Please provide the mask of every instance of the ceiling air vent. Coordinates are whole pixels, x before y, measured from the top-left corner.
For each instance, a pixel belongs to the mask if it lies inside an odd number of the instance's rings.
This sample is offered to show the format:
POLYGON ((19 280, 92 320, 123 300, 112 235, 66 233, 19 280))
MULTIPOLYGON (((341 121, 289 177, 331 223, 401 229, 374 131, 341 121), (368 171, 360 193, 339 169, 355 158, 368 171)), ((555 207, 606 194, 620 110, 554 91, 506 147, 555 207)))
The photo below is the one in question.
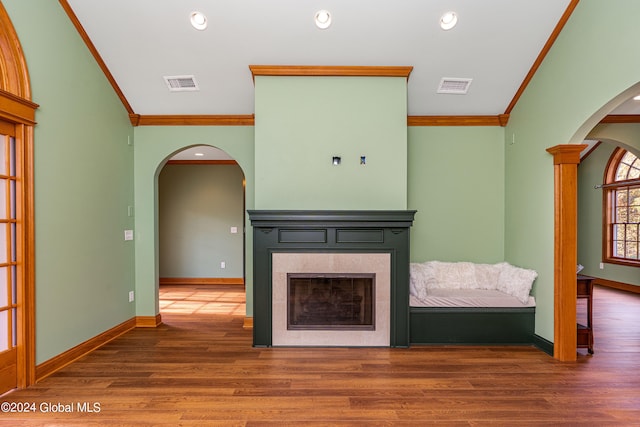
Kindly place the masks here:
POLYGON ((472 78, 442 78, 439 86, 436 93, 449 94, 466 94, 472 81, 472 78))
POLYGON ((163 76, 169 90, 173 92, 178 91, 198 91, 199 88, 195 80, 194 76, 190 75, 183 76, 163 76))

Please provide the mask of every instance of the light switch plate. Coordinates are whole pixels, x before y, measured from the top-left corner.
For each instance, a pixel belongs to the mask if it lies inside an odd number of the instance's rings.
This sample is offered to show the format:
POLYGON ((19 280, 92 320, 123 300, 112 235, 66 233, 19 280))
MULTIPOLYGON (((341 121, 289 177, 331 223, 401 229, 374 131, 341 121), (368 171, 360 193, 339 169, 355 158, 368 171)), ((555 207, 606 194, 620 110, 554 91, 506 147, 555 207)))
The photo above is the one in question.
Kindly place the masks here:
POLYGON ((125 241, 129 241, 133 240, 133 230, 124 230, 124 239, 125 241))

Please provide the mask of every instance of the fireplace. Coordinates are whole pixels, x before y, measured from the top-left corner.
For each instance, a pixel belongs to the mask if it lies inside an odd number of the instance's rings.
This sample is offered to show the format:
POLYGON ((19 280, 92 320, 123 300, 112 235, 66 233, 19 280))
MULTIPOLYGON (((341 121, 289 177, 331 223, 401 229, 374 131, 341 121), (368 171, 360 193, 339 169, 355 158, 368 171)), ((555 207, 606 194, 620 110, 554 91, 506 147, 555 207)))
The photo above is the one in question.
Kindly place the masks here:
POLYGON ((306 273, 288 273, 287 278, 287 330, 375 330, 375 274, 328 274, 306 273))
MULTIPOLYGON (((390 346, 390 320, 391 258, 389 253, 368 253, 364 252, 350 253, 326 252, 276 252, 271 255, 272 278, 271 283, 271 345, 278 346, 390 346), (375 285, 371 289, 371 310, 375 317, 375 322, 368 326, 356 327, 346 324, 343 318, 342 324, 335 327, 317 324, 291 328, 290 306, 291 302, 289 281, 290 277, 309 277, 311 276, 325 276, 333 279, 334 284, 342 277, 375 277, 375 285)), ((315 279, 316 284, 323 280, 315 279)), ((330 297, 325 289, 325 296, 330 297)), ((345 280, 341 280, 346 287, 345 280)))
POLYGON ((409 252, 409 231, 415 211, 249 211, 254 233, 254 285, 253 290, 254 330, 254 346, 408 346, 409 252), (316 306, 312 305, 314 291, 316 295, 316 306))

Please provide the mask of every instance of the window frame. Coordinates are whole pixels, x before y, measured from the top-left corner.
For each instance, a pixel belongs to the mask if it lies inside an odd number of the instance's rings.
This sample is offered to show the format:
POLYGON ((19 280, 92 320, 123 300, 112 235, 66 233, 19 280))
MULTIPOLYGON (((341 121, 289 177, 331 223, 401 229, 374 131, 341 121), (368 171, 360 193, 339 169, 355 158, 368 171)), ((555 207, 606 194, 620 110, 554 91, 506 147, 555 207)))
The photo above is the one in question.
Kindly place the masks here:
POLYGON ((621 190, 628 189, 626 190, 640 188, 640 184, 637 183, 637 179, 616 180, 616 174, 622 159, 629 150, 619 147, 613 152, 605 169, 603 192, 603 221, 602 258, 605 263, 624 265, 627 266, 640 267, 640 259, 625 258, 614 256, 614 220, 615 216, 614 211, 616 207, 616 193, 621 190))

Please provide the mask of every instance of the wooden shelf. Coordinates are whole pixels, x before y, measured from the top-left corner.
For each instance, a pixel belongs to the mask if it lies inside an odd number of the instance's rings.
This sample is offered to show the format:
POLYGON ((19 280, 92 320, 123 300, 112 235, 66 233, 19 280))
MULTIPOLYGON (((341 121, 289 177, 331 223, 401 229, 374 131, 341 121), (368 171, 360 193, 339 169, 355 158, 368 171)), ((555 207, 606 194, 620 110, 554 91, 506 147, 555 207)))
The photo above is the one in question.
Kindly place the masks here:
POLYGON ((587 299, 587 324, 585 325, 578 323, 577 326, 577 348, 587 348, 590 355, 595 353, 593 347, 594 342, 592 316, 593 283, 594 278, 589 276, 579 275, 577 277, 577 299, 587 299))

